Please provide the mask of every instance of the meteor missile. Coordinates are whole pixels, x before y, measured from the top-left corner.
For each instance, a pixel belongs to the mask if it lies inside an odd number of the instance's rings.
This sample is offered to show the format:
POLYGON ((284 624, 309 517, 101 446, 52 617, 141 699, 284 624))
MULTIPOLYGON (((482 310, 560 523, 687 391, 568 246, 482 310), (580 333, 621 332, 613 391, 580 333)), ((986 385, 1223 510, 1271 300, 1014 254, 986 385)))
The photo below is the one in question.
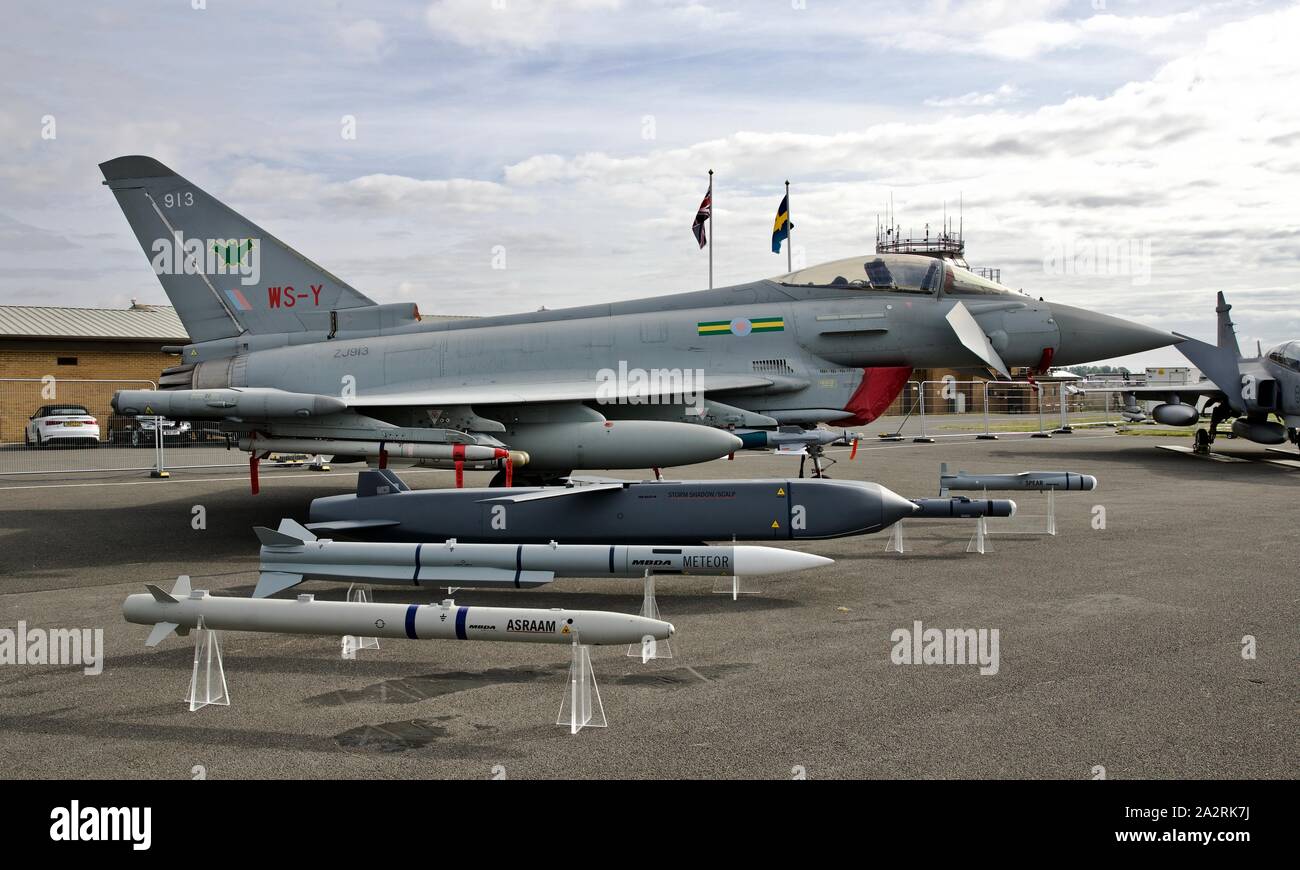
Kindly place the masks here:
POLYGON ((359 473, 357 494, 318 498, 311 503, 309 529, 361 535, 382 534, 385 540, 417 542, 453 538, 461 542, 518 543, 690 544, 731 539, 750 541, 820 539, 877 532, 920 510, 910 501, 878 484, 843 480, 813 479, 650 481, 614 481, 557 487, 473 488, 411 491, 389 468, 359 473))
POLYGON ((405 586, 444 585, 463 587, 531 588, 547 584, 556 576, 591 577, 642 577, 646 573, 727 576, 755 576, 791 572, 833 564, 833 559, 774 547, 748 546, 709 546, 556 544, 461 543, 453 539, 442 543, 396 543, 350 542, 321 539, 291 519, 283 519, 277 531, 258 526, 255 530, 260 540, 261 576, 253 597, 266 597, 308 579, 332 580, 355 579, 405 586))
POLYGON ((991 474, 978 474, 962 471, 950 474, 946 463, 942 463, 940 478, 940 495, 946 495, 950 490, 965 491, 1004 490, 1039 491, 1053 490, 1060 491, 1091 491, 1097 488, 1097 478, 1093 476, 1061 471, 1032 471, 1017 473, 991 474))
POLYGON ((911 500, 921 508, 912 518, 918 519, 994 517, 998 518, 1014 516, 1017 508, 1015 501, 1004 499, 972 499, 968 497, 960 496, 948 498, 924 498, 911 500))
POLYGON ((665 621, 621 613, 582 610, 459 606, 449 599, 435 605, 333 601, 316 601, 312 595, 301 595, 295 600, 212 596, 203 590, 191 590, 189 578, 181 575, 170 594, 148 583, 149 594, 132 594, 123 603, 123 616, 128 623, 154 625, 146 644, 154 647, 173 632, 186 633, 201 621, 206 629, 336 636, 499 641, 533 643, 572 643, 576 634, 582 643, 592 645, 636 644, 648 636, 663 641, 675 633, 673 625, 665 621))

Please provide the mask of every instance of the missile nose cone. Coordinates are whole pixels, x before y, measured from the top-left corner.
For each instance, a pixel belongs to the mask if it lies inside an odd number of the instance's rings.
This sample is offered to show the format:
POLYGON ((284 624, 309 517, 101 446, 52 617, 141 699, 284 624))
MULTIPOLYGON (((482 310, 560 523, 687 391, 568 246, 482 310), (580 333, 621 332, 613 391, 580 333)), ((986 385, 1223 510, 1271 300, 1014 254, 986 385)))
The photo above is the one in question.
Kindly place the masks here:
POLYGON ((1175 344, 1182 340, 1173 334, 1119 318, 1074 307, 1053 303, 1050 307, 1060 334, 1059 345, 1053 357, 1053 363, 1057 365, 1071 365, 1125 356, 1175 344))
POLYGON ((920 506, 883 486, 880 488, 881 504, 881 527, 886 528, 920 510, 920 506))
POLYGON ((675 635, 675 627, 672 623, 668 623, 668 633, 670 637, 675 635))
POLYGON ((737 546, 732 549, 736 574, 740 576, 757 576, 800 571, 832 564, 834 560, 813 554, 773 547, 749 546, 737 546))

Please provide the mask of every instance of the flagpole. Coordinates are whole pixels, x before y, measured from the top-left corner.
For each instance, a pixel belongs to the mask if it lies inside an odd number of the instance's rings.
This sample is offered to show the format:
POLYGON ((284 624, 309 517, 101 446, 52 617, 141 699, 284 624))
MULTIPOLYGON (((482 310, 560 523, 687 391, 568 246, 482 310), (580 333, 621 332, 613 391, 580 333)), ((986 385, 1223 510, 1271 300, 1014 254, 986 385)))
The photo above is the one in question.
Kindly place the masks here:
POLYGON ((716 235, 713 216, 716 207, 713 201, 713 178, 714 172, 711 168, 708 173, 709 175, 709 188, 708 188, 710 207, 709 214, 709 223, 710 237, 708 246, 709 272, 709 289, 713 289, 713 248, 716 243, 716 235))
POLYGON ((788 272, 792 272, 792 208, 790 207, 789 194, 790 182, 785 180, 787 212, 787 239, 786 237, 787 249, 788 272))

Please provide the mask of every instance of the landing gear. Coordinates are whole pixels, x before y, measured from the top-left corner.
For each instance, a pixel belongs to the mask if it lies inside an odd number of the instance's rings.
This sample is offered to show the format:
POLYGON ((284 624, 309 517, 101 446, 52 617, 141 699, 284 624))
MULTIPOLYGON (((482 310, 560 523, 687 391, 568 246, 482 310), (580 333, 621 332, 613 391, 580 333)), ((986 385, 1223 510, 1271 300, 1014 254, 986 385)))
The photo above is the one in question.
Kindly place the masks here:
POLYGON ((1218 426, 1227 419, 1228 415, 1225 411, 1224 406, 1217 403, 1211 410, 1210 423, 1208 429, 1198 429, 1194 436, 1194 453, 1203 455, 1210 453, 1210 448, 1218 434, 1218 426))
POLYGON ((1194 443, 1193 452, 1201 455, 1208 454, 1210 446, 1213 440, 1209 431, 1205 429, 1197 429, 1194 435, 1194 443))
POLYGON ((823 463, 834 465, 835 459, 825 456, 824 449, 821 445, 811 445, 805 448, 805 455, 800 457, 800 463, 799 478, 805 478, 805 462, 811 458, 812 470, 811 478, 818 479, 829 479, 829 475, 824 472, 823 463))

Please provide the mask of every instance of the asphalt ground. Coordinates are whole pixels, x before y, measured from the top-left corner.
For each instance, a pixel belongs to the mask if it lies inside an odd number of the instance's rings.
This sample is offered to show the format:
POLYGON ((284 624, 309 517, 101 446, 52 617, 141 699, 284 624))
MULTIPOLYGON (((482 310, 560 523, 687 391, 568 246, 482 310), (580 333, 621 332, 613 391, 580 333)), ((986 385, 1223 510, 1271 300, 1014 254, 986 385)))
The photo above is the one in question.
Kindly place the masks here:
MULTIPOLYGON (((1110 778, 1297 777, 1297 611, 1295 505, 1300 471, 1254 445, 1221 440, 1220 450, 1251 461, 1219 462, 1157 449, 1160 439, 1081 431, 1052 438, 865 445, 852 463, 844 449, 832 450, 836 477, 874 480, 912 497, 936 495, 939 462, 977 472, 1059 469, 1098 475, 1099 491, 1057 496, 1058 536, 1033 534, 1044 496, 1015 493, 1022 514, 990 536, 989 554, 966 554, 974 522, 907 523, 908 555, 885 552, 887 534, 792 545, 837 559, 832 567, 786 576, 743 580, 746 596, 717 595, 713 578, 663 578, 658 583, 660 611, 678 627, 670 659, 643 664, 620 647, 591 650, 608 727, 572 734, 554 724, 566 686, 568 651, 561 647, 500 643, 385 641, 344 661, 337 638, 221 633, 232 706, 187 711, 193 643, 178 637, 146 650, 147 628, 122 622, 120 602, 149 582, 168 588, 181 572, 218 594, 249 595, 256 580, 257 544, 250 527, 305 515, 310 498, 352 490, 356 465, 327 472, 264 469, 261 495, 250 498, 243 474, 197 469, 155 481, 140 472, 0 478, 0 628, 103 628, 104 672, 88 676, 76 665, 0 664, 0 777, 192 778, 289 777, 405 778, 718 777, 988 777, 1110 778), (891 634, 918 621, 925 627, 999 630, 999 671, 985 676, 973 665, 894 664, 891 634), (196 505, 206 513, 206 529, 191 527, 196 505), (1246 635, 1254 638, 1255 658, 1242 655, 1246 635)), ((548 589, 514 592, 460 590, 457 603, 638 611, 641 584, 626 580, 558 580, 548 589)), ((682 478, 794 477, 798 459, 749 452, 736 459, 671 471, 682 478)), ((376 588, 378 601, 437 602, 444 593, 376 588)), ((452 485, 452 473, 413 469, 403 475, 416 488, 452 485)), ((345 586, 311 582, 300 589, 342 599, 345 586)), ((487 474, 468 474, 469 485, 486 485, 487 474)))

